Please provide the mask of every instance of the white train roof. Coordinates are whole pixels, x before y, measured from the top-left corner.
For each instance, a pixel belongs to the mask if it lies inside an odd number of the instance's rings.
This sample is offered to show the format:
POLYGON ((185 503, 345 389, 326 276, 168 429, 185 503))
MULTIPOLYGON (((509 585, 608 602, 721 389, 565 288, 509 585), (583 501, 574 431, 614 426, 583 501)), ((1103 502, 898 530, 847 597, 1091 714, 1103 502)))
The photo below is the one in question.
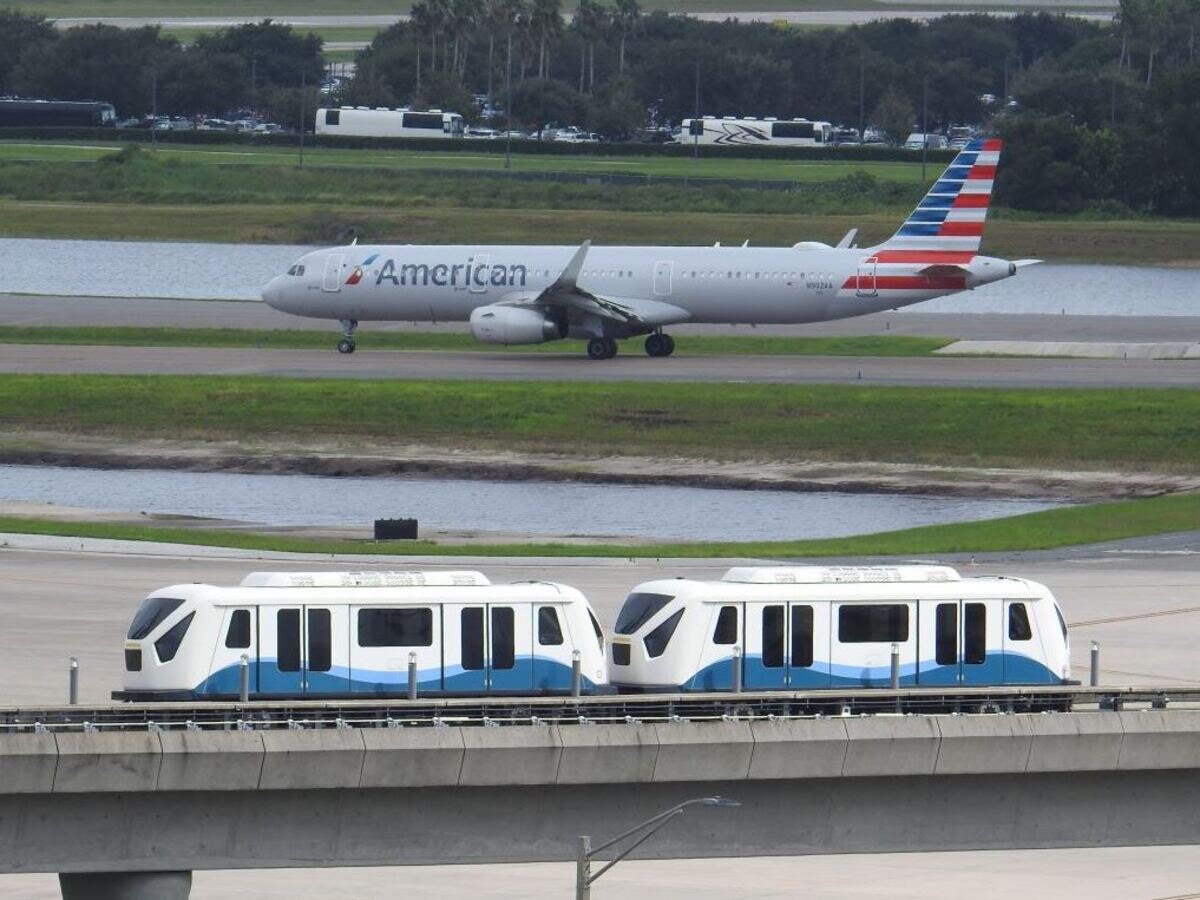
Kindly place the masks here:
POLYGON ((476 571, 383 571, 379 572, 256 572, 248 574, 239 585, 243 587, 279 587, 296 588, 303 587, 326 588, 367 587, 455 587, 488 586, 490 582, 485 575, 476 571))
POLYGON ((902 565, 898 566, 801 566, 737 567, 729 569, 721 580, 725 582, 753 584, 815 584, 848 583, 874 584, 889 583, 941 583, 962 581, 961 577, 955 569, 945 566, 902 565))

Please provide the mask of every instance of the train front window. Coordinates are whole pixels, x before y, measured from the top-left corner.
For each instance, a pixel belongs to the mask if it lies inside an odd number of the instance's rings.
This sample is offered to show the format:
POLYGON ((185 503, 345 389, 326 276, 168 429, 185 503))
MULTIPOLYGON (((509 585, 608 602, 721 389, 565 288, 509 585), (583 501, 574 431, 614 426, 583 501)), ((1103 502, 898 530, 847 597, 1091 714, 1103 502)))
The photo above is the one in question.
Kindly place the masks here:
POLYGON ((138 609, 130 625, 127 635, 127 639, 138 640, 144 638, 168 616, 176 610, 184 601, 180 599, 161 597, 153 597, 145 600, 138 609))
POLYGON ((1032 639, 1032 631, 1025 603, 1013 603, 1009 606, 1008 629, 1008 638, 1013 641, 1027 641, 1032 639))
POLYGON ((550 606, 543 606, 538 608, 538 641, 541 646, 553 646, 563 644, 563 635, 556 608, 550 606))
POLYGON ((648 656, 653 658, 662 656, 682 617, 684 610, 680 609, 665 620, 644 637, 644 642, 648 656))
POLYGON ((194 617, 195 612, 189 614, 166 632, 163 636, 156 641, 154 646, 160 662, 165 663, 171 661, 175 656, 194 617))
POLYGON ((597 639, 601 652, 603 652, 604 646, 604 637, 602 629, 598 621, 592 611, 588 608, 588 615, 597 639))
POLYGON ((639 593, 635 592, 628 597, 623 606, 617 620, 614 630, 616 634, 631 634, 636 632, 660 611, 674 598, 669 595, 653 593, 639 593))

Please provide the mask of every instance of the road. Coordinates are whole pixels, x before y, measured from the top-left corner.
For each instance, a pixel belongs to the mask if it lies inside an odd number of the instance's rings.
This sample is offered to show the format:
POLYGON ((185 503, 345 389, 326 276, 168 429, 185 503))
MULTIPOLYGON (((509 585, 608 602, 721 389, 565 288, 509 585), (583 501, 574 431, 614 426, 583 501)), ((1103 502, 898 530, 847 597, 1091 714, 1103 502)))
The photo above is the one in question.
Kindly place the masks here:
POLYGON ((577 346, 560 354, 529 354, 486 351, 441 352, 425 351, 359 351, 349 357, 330 351, 203 348, 110 347, 59 345, 4 345, 0 355, 0 373, 40 373, 242 375, 287 377, 398 380, 446 379, 450 380, 596 382, 721 382, 775 384, 858 384, 894 386, 1024 388, 1109 388, 1113 387, 1194 388, 1200 384, 1200 360, 1114 360, 936 357, 932 358, 731 356, 680 355, 669 359, 650 359, 636 350, 608 361, 589 361, 577 346))

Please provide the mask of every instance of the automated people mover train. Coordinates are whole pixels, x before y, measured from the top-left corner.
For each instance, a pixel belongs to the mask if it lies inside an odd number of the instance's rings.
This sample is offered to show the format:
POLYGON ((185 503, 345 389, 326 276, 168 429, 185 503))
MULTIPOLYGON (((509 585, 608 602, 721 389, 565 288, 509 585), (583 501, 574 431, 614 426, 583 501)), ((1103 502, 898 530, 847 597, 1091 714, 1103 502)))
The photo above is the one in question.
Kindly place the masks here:
POLYGON ((467 322, 476 340, 499 345, 532 344, 569 338, 586 339, 588 356, 604 360, 616 354, 619 340, 644 335, 647 355, 669 357, 676 345, 665 329, 680 323, 798 324, 865 315, 971 289, 1015 275, 1020 267, 1037 260, 1008 261, 978 254, 1001 150, 1000 140, 975 140, 958 155, 895 234, 877 247, 857 248, 854 229, 836 246, 805 240, 790 247, 706 246, 506 246, 351 245, 308 252, 263 289, 263 299, 271 306, 294 315, 339 320, 344 328, 338 351, 352 354, 359 321, 467 322))
POLYGON ((138 608, 125 639, 125 683, 114 699, 149 700, 229 699, 239 697, 241 657, 247 655, 252 698, 402 697, 407 695, 410 654, 415 654, 420 696, 568 693, 572 688, 574 652, 579 652, 582 691, 590 694, 606 684, 602 631, 585 597, 571 586, 542 582, 495 585, 476 572, 264 573, 249 574, 236 588, 193 583, 155 590, 138 608))
POLYGON ((1024 579, 995 576, 963 578, 953 568, 938 566, 852 567, 800 567, 731 568, 720 581, 658 580, 637 586, 621 608, 610 644, 609 682, 624 692, 678 692, 729 690, 734 683, 734 664, 740 664, 745 690, 844 688, 890 685, 892 645, 900 653, 900 683, 905 686, 1064 684, 1070 679, 1068 632, 1057 603, 1046 587, 1024 579))

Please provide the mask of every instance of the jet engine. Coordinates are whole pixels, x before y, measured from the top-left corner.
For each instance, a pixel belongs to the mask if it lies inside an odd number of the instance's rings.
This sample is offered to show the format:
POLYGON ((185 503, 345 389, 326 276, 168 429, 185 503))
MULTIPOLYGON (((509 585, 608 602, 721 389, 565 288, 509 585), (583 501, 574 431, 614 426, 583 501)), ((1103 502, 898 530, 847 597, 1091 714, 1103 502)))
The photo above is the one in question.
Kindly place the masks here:
POLYGON ((473 336, 481 342, 497 344, 529 344, 545 342, 564 338, 568 332, 565 318, 558 319, 541 310, 522 307, 499 305, 490 305, 476 308, 470 315, 470 326, 473 336))

